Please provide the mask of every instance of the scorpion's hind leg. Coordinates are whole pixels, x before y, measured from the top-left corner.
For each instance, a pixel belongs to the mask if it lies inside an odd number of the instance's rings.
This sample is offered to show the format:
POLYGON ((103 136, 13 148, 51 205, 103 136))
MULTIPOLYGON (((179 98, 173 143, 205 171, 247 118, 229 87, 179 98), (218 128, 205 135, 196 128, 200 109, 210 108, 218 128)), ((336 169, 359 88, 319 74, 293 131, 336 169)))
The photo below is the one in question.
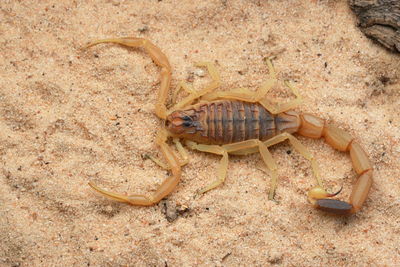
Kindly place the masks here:
POLYGON ((170 87, 171 79, 171 67, 167 57, 165 55, 159 48, 149 41, 143 38, 127 37, 123 38, 115 38, 96 40, 87 44, 84 48, 88 48, 98 44, 105 43, 115 43, 124 46, 136 48, 136 47, 144 49, 158 66, 161 67, 160 89, 155 107, 155 111, 157 116, 163 119, 165 119, 167 115, 166 101, 168 96, 168 91, 170 87))
POLYGON ((141 206, 148 206, 153 205, 157 203, 163 198, 172 192, 178 183, 181 177, 181 169, 179 161, 170 147, 166 144, 166 140, 168 136, 166 130, 161 130, 159 134, 156 139, 156 141, 160 148, 163 154, 167 161, 172 173, 172 176, 167 178, 158 188, 152 196, 148 197, 149 196, 134 194, 136 195, 129 195, 129 196, 104 190, 98 187, 91 182, 89 184, 93 189, 106 196, 117 201, 127 203, 132 205, 141 206))
MULTIPOLYGON (((263 142, 256 140, 250 140, 233 144, 225 145, 222 147, 226 148, 229 154, 240 155, 244 155, 259 152, 268 168, 269 172, 272 177, 271 182, 271 187, 269 195, 269 199, 272 200, 274 196, 277 185, 277 167, 268 148, 269 147, 282 142, 286 140, 289 140, 293 147, 305 158, 311 162, 311 166, 319 188, 323 189, 323 183, 320 175, 320 171, 317 163, 313 155, 307 150, 305 146, 300 143, 300 141, 290 134, 286 133, 282 133, 263 142)), ((328 194, 329 196, 333 196, 333 194, 328 194)))
POLYGON ((187 140, 187 144, 190 148, 205 152, 221 155, 223 156, 219 167, 218 172, 217 179, 207 186, 197 191, 201 194, 210 190, 218 186, 224 182, 227 173, 228 161, 228 154, 238 152, 238 154, 246 154, 247 150, 250 153, 254 153, 253 149, 257 147, 264 161, 270 171, 272 177, 271 188, 269 195, 269 199, 273 199, 273 198, 277 183, 277 167, 267 147, 259 140, 253 139, 254 140, 249 140, 232 144, 222 145, 224 146, 211 145, 207 145, 197 144, 187 140))
POLYGON ((282 142, 288 139, 290 143, 295 149, 298 152, 306 159, 310 161, 314 176, 315 176, 317 183, 319 187, 323 188, 323 182, 321 178, 320 171, 317 163, 312 153, 310 153, 306 147, 296 138, 292 135, 288 133, 285 132, 271 138, 264 142, 264 144, 268 147, 269 147, 282 142))
POLYGON ((284 112, 295 108, 301 104, 303 100, 297 88, 290 83, 289 81, 285 81, 285 85, 291 90, 291 92, 297 97, 284 103, 272 103, 266 98, 260 99, 259 103, 262 105, 273 114, 276 114, 284 112))
POLYGON ((269 171, 269 173, 271 176, 271 186, 269 192, 269 197, 268 195, 269 200, 273 200, 277 186, 278 181, 277 170, 278 168, 273 158, 271 153, 269 152, 268 148, 264 143, 257 139, 253 139, 245 141, 226 145, 222 146, 231 154, 240 155, 251 154, 257 152, 256 149, 257 149, 269 171))

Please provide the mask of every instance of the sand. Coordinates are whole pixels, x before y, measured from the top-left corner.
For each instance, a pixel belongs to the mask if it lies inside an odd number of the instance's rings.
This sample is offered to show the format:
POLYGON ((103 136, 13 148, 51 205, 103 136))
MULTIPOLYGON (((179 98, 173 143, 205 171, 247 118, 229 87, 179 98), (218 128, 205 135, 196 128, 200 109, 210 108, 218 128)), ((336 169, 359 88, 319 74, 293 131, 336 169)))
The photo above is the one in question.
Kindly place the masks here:
MULTIPOLYGON (((0 266, 346 266, 400 266, 400 167, 400 56, 387 51, 364 36, 356 26, 356 19, 345 1, 90 1, 2 1, 0 17, 1 64, 0 87, 0 266), (163 122, 153 114, 160 71, 143 51, 127 49, 114 45, 100 45, 85 51, 80 50, 89 40, 121 36, 136 36, 152 40, 169 57, 173 70, 172 89, 182 80, 192 82, 199 90, 211 80, 194 63, 198 61, 214 61, 221 74, 221 91, 243 86, 255 90, 269 75, 262 58, 273 56, 280 81, 291 80, 301 92, 305 102, 297 109, 318 115, 352 134, 365 148, 375 168, 374 183, 367 201, 359 213, 346 218, 327 215, 312 208, 305 195, 315 184, 309 163, 286 142, 270 149, 279 167, 279 184, 274 201, 268 201, 269 176, 259 169, 261 156, 231 157, 227 180, 223 185, 195 199, 195 191, 213 180, 220 157, 190 150, 190 163, 184 167, 182 181, 167 199, 152 207, 134 207, 109 200, 90 189, 87 183, 91 180, 103 187, 117 192, 151 194, 169 173, 142 156, 148 154, 159 155, 154 139, 163 122)), ((314 154, 322 170, 326 187, 333 191, 345 187, 339 198, 347 201, 355 176, 348 154, 335 151, 323 141, 299 137, 300 141, 314 154)), ((268 95, 279 102, 293 97, 282 83, 268 95)))

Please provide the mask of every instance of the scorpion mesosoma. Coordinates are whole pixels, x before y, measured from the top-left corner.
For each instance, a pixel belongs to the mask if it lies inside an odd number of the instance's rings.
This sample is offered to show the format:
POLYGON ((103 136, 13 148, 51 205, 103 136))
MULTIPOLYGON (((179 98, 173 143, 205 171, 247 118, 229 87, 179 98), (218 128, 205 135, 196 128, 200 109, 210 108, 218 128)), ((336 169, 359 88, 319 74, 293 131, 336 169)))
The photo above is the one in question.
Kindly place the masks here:
POLYGON ((244 155, 259 152, 271 176, 271 186, 268 199, 273 199, 277 183, 277 167, 268 148, 273 145, 288 140, 295 149, 304 157, 311 162, 311 166, 318 185, 309 191, 308 198, 315 208, 335 214, 346 215, 353 214, 359 210, 366 199, 373 181, 372 175, 373 169, 368 157, 358 142, 346 132, 313 115, 301 113, 291 110, 301 104, 301 97, 295 87, 286 81, 286 86, 293 92, 296 98, 283 104, 274 104, 268 101, 265 96, 268 91, 277 81, 275 72, 271 60, 265 60, 268 66, 270 78, 255 92, 244 88, 240 88, 229 91, 213 92, 220 84, 219 74, 214 64, 208 62, 198 63, 199 67, 206 67, 213 81, 202 90, 196 90, 182 81, 177 91, 183 89, 188 92, 187 96, 168 110, 166 104, 171 81, 171 67, 167 58, 159 48, 146 39, 126 37, 98 40, 89 43, 86 48, 102 43, 115 43, 126 47, 143 48, 156 64, 161 68, 160 83, 160 88, 155 106, 155 114, 165 121, 165 126, 158 131, 156 142, 168 164, 167 165, 152 156, 151 159, 160 166, 170 170, 172 174, 158 188, 152 196, 138 195, 125 195, 104 190, 90 182, 91 187, 106 196, 117 201, 139 206, 149 206, 157 203, 173 191, 181 177, 181 167, 188 162, 186 152, 179 139, 183 139, 189 148, 222 156, 215 181, 197 192, 203 193, 212 189, 224 182, 228 166, 228 155, 244 155), (330 198, 340 193, 329 194, 323 188, 322 182, 317 164, 312 154, 292 135, 293 133, 312 138, 319 138, 324 137, 327 144, 340 151, 349 151, 352 164, 358 176, 351 193, 349 202, 330 198), (176 146, 179 156, 167 145, 168 138, 172 138, 176 146))

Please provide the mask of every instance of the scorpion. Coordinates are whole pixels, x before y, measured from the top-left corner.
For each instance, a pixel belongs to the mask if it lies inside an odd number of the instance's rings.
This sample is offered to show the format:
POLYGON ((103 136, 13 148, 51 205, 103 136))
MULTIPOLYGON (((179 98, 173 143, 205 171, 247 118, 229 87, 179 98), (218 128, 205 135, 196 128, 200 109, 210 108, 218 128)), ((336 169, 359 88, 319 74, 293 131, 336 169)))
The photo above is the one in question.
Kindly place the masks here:
POLYGON ((187 148, 222 156, 217 171, 217 178, 207 186, 197 191, 200 195, 222 184, 227 174, 229 155, 245 155, 259 152, 272 179, 268 199, 273 200, 277 184, 277 166, 268 148, 286 140, 306 159, 310 161, 317 185, 308 192, 308 200, 315 208, 332 214, 351 215, 360 210, 367 197, 373 181, 373 168, 366 153, 358 142, 347 132, 314 115, 293 111, 302 101, 301 96, 296 88, 286 80, 285 85, 292 91, 296 98, 284 103, 272 103, 266 98, 266 94, 277 82, 276 74, 270 57, 266 59, 270 77, 255 92, 245 88, 239 88, 228 91, 214 91, 220 84, 220 77, 215 65, 209 62, 195 63, 199 67, 205 67, 212 80, 204 89, 195 90, 185 82, 181 82, 172 97, 174 105, 168 109, 167 104, 172 75, 171 66, 167 57, 159 48, 147 39, 129 37, 96 40, 88 43, 84 48, 88 48, 103 43, 113 43, 132 48, 142 48, 161 70, 160 79, 160 86, 155 107, 155 115, 165 121, 165 125, 159 130, 155 141, 168 164, 155 157, 149 156, 155 163, 170 171, 171 175, 162 182, 152 196, 138 194, 128 195, 108 191, 97 186, 93 182, 89 182, 90 187, 109 198, 121 202, 137 206, 150 206, 156 204, 172 192, 181 179, 181 167, 188 163, 188 155, 180 140, 183 139, 187 148), (339 151, 349 152, 353 167, 358 175, 348 202, 331 198, 341 192, 329 193, 324 189, 318 166, 314 157, 293 134, 317 139, 323 137, 330 146, 339 151), (176 97, 181 88, 189 94, 177 103, 176 97), (166 142, 171 138, 176 146, 175 151, 166 142))

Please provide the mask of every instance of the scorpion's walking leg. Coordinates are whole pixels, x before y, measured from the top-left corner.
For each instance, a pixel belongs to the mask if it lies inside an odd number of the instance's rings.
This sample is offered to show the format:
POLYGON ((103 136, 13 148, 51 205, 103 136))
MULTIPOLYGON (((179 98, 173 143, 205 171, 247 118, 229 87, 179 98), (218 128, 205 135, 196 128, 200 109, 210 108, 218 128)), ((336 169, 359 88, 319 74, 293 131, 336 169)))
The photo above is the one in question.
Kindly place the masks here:
POLYGON ((223 155, 218 171, 218 178, 213 182, 209 185, 203 188, 198 191, 199 193, 203 193, 208 191, 218 186, 224 182, 226 175, 227 171, 228 159, 228 154, 233 153, 237 151, 243 151, 254 148, 258 148, 263 160, 271 172, 272 180, 272 184, 269 196, 270 199, 272 199, 275 191, 277 180, 277 165, 273 159, 271 154, 266 146, 260 141, 255 139, 245 141, 221 146, 211 145, 203 145, 197 144, 193 142, 186 142, 190 148, 205 152, 216 154, 223 155))
POLYGON ((268 198, 271 200, 273 199, 277 185, 278 176, 277 175, 277 166, 273 158, 271 153, 269 151, 267 146, 261 141, 257 139, 253 139, 241 142, 232 144, 224 145, 224 148, 230 153, 235 154, 235 152, 239 152, 239 154, 243 153, 246 154, 246 151, 252 152, 253 149, 258 147, 258 149, 263 160, 270 172, 271 178, 271 185, 268 198))
POLYGON ((191 94, 195 94, 195 90, 192 85, 190 85, 184 81, 180 81, 177 87, 172 96, 172 106, 174 107, 176 105, 177 101, 178 94, 180 93, 181 89, 182 89, 188 93, 191 94))
POLYGON ((269 147, 282 142, 286 140, 288 140, 295 149, 297 151, 305 158, 310 161, 312 169, 318 185, 319 187, 323 188, 323 183, 321 177, 319 168, 317 163, 312 153, 310 153, 304 145, 296 138, 292 135, 288 133, 285 132, 278 135, 269 139, 263 143, 268 147, 269 147))
MULTIPOLYGON (((309 152, 305 146, 301 144, 299 140, 290 134, 286 133, 282 133, 263 142, 262 143, 264 147, 269 147, 284 141, 289 140, 293 147, 305 158, 310 161, 313 172, 317 182, 319 188, 323 188, 323 183, 321 177, 319 168, 317 163, 313 155, 309 152)), ((238 149, 234 151, 229 151, 230 154, 239 155, 246 155, 258 152, 257 147, 251 146, 247 146, 246 148, 238 149)), ((272 172, 272 178, 270 194, 270 199, 272 199, 274 195, 275 190, 277 186, 277 181, 276 174, 272 172)), ((270 170, 274 169, 267 165, 270 170)), ((253 140, 249 140, 252 142, 254 142, 253 140)), ((245 142, 249 142, 249 141, 245 141, 245 142)))
POLYGON ((267 59, 266 62, 268 66, 270 76, 268 80, 262 84, 260 88, 255 92, 251 91, 246 88, 239 88, 224 92, 214 92, 207 94, 202 97, 203 100, 210 101, 218 99, 233 99, 248 102, 258 102, 262 105, 269 111, 273 114, 276 114, 282 112, 287 111, 296 107, 302 102, 302 98, 300 94, 296 88, 288 82, 286 80, 285 84, 293 93, 296 97, 296 98, 285 103, 280 104, 272 103, 265 98, 265 97, 268 92, 277 82, 276 73, 274 68, 270 59, 267 59))
POLYGON ((104 190, 98 187, 91 182, 89 184, 92 188, 106 196, 117 201, 139 206, 148 206, 153 205, 157 203, 163 198, 172 192, 178 183, 181 177, 181 171, 180 164, 174 153, 170 147, 166 143, 168 135, 165 129, 161 129, 156 139, 156 143, 160 146, 160 148, 170 167, 173 176, 167 178, 159 187, 153 195, 149 197, 144 195, 129 195, 129 196, 104 190))
POLYGON ((175 105, 171 108, 169 112, 176 110, 191 104, 195 100, 211 92, 220 86, 220 75, 217 69, 213 63, 209 62, 197 62, 194 66, 202 67, 206 67, 208 72, 212 79, 211 83, 203 89, 197 91, 193 89, 190 85, 183 81, 178 85, 178 87, 173 96, 173 102, 175 105), (184 98, 179 102, 175 104, 176 99, 180 89, 183 89, 190 94, 184 98))
POLYGON ((194 149, 199 151, 206 152, 219 155, 223 155, 219 165, 217 173, 217 179, 207 186, 197 191, 197 194, 202 194, 214 188, 223 183, 226 177, 226 175, 228 167, 228 155, 227 151, 223 147, 216 145, 208 145, 198 144, 187 140, 186 145, 192 149, 194 149))
MULTIPOLYGON (((179 139, 180 138, 173 138, 173 142, 174 142, 178 151, 180 155, 180 157, 179 162, 181 167, 189 163, 189 157, 186 150, 183 146, 179 139)), ((151 160, 162 168, 168 170, 172 169, 171 168, 168 164, 166 164, 156 157, 155 157, 151 155, 144 155, 151 160)))
POLYGON ((158 66, 161 67, 160 89, 158 95, 157 101, 155 107, 155 112, 158 117, 165 119, 167 115, 166 101, 168 96, 168 91, 170 87, 171 79, 171 67, 169 62, 167 58, 163 52, 159 48, 149 41, 145 39, 140 38, 128 37, 122 38, 116 38, 97 40, 89 43, 83 48, 88 48, 95 45, 103 43, 114 43, 129 47, 139 47, 144 49, 158 66))

